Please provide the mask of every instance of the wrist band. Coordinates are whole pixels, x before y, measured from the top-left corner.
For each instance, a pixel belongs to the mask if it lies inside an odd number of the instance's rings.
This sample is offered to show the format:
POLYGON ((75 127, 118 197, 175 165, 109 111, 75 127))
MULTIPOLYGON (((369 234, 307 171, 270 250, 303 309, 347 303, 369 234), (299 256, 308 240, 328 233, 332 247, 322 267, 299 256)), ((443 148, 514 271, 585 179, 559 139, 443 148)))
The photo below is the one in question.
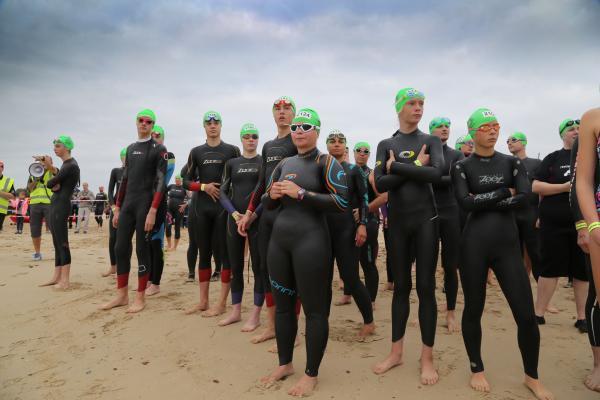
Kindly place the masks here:
POLYGON ((414 163, 416 165, 420 167, 422 166, 422 164, 419 160, 415 160, 414 163))
POLYGON ((575 224, 576 230, 580 230, 588 227, 587 223, 584 221, 580 221, 575 224))
POLYGON ((200 190, 203 191, 205 191, 205 188, 206 184, 202 183, 204 184, 201 184, 200 190))
POLYGON ((600 222, 596 221, 597 222, 593 222, 588 225, 588 232, 590 232, 591 233, 594 229, 599 228, 600 228, 600 222))

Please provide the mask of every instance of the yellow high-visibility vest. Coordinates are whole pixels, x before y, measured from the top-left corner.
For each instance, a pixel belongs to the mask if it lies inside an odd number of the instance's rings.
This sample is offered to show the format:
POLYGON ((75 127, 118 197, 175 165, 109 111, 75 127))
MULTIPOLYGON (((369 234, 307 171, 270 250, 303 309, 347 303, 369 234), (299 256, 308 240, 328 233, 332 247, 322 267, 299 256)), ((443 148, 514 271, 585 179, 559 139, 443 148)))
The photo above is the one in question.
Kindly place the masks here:
POLYGON ((30 205, 39 204, 50 204, 51 202, 52 190, 46 187, 47 182, 51 179, 52 175, 51 171, 46 171, 43 176, 42 179, 37 182, 34 190, 31 191, 30 196, 30 205))
MULTIPOLYGON (((14 183, 14 179, 3 176, 0 180, 0 192, 9 192, 14 183)), ((0 199, 0 214, 7 214, 8 210, 9 201, 7 199, 1 198, 0 199)))

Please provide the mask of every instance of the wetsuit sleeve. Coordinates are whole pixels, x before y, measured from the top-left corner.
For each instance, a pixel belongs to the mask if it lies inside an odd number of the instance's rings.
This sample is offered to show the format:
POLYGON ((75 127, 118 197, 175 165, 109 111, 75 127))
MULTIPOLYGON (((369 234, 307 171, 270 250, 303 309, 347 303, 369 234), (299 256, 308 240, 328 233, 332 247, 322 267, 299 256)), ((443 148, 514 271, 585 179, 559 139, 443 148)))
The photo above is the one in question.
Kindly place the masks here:
POLYGON ((256 185, 250 197, 249 204, 247 210, 255 212, 259 204, 261 204, 261 198, 265 191, 266 171, 267 157, 265 151, 265 145, 263 145, 262 152, 263 155, 262 160, 261 168, 259 172, 259 177, 256 185))
POLYGON ((531 193, 531 189, 526 169, 523 163, 515 157, 513 160, 513 170, 515 195, 500 201, 496 203, 496 209, 510 209, 521 208, 527 204, 529 194, 531 193))
POLYGON ((375 186, 378 192, 383 193, 389 191, 389 190, 398 188, 406 179, 402 177, 388 174, 386 170, 386 163, 389 156, 389 150, 384 140, 378 144, 376 156, 376 162, 374 170, 374 178, 375 186))
POLYGON ((127 188, 128 176, 128 163, 129 147, 126 154, 121 180, 121 182, 119 185, 119 189, 117 194, 116 203, 115 201, 116 206, 120 208, 124 200, 127 188))
POLYGON ((577 165, 578 143, 578 139, 576 139, 571 150, 570 169, 572 171, 571 178, 571 188, 569 193, 569 197, 572 215, 573 215, 574 221, 580 221, 584 219, 579 206, 576 191, 576 173, 577 165))
POLYGON ((449 169, 448 171, 444 171, 444 173, 438 183, 434 185, 434 187, 439 188, 443 188, 451 186, 452 184, 451 172, 454 166, 457 162, 462 160, 463 158, 464 160, 464 155, 462 153, 458 152, 449 163, 449 169), (445 176, 445 172, 449 173, 445 176))
POLYGON ((361 169, 356 165, 352 170, 356 193, 357 197, 359 200, 359 224, 367 225, 367 220, 369 207, 368 194, 368 175, 365 175, 361 169))
POLYGON ((108 191, 108 195, 109 205, 112 205, 111 206, 115 204, 114 190, 116 185, 116 170, 112 168, 109 180, 108 191))
POLYGON ((72 173, 73 175, 73 168, 72 164, 68 163, 67 165, 63 164, 59 170, 56 176, 55 176, 48 181, 47 186, 48 188, 52 188, 58 184, 60 184, 64 182, 72 173))
POLYGON ((322 211, 329 212, 334 211, 343 212, 347 209, 349 205, 347 193, 347 179, 343 168, 339 162, 333 157, 328 155, 322 158, 317 162, 322 163, 322 180, 328 192, 329 193, 318 193, 307 190, 305 195, 301 202, 312 208, 322 211))
POLYGON ((181 174, 183 181, 183 186, 186 190, 193 191, 200 191, 201 187, 200 183, 195 181, 199 178, 197 177, 198 166, 195 162, 195 158, 193 156, 194 150, 193 148, 190 152, 187 163, 181 170, 181 174))
POLYGON ((429 165, 425 166, 418 166, 413 163, 392 162, 390 169, 390 174, 398 175, 416 181, 434 183, 439 182, 443 174, 442 168, 444 163, 443 152, 440 140, 436 137, 430 137, 428 149, 430 157, 429 165))
POLYGON ((153 199, 151 207, 157 209, 159 207, 166 190, 166 183, 168 162, 169 156, 167 151, 165 147, 161 145, 162 146, 157 147, 155 154, 156 160, 156 178, 155 182, 154 189, 153 199))
POLYGON ((278 182, 281 174, 281 169, 283 161, 276 166, 268 180, 264 195, 261 196, 265 208, 270 210, 278 207, 280 203, 280 199, 275 200, 271 198, 269 194, 273 182, 278 182))
POLYGON ((220 194, 219 201, 225 210, 230 214, 234 213, 236 210, 231 201, 229 197, 230 188, 231 182, 231 165, 229 161, 227 161, 224 167, 223 172, 220 189, 220 194))
POLYGON ((495 209, 497 203, 501 200, 511 197, 511 193, 509 189, 505 187, 489 192, 486 192, 473 195, 470 191, 465 172, 464 165, 459 163, 452 169, 452 180, 454 191, 457 201, 462 208, 467 211, 473 211, 495 209))

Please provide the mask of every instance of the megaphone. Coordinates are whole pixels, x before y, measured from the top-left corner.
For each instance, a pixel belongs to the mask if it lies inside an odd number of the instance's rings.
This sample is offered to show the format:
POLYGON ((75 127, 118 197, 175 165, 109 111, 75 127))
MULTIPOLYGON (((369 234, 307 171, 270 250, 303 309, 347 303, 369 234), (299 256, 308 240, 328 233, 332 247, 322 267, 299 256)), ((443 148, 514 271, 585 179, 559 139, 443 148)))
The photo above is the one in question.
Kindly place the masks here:
POLYGON ((29 174, 35 178, 40 178, 44 175, 45 171, 44 165, 38 162, 34 162, 28 167, 29 174))

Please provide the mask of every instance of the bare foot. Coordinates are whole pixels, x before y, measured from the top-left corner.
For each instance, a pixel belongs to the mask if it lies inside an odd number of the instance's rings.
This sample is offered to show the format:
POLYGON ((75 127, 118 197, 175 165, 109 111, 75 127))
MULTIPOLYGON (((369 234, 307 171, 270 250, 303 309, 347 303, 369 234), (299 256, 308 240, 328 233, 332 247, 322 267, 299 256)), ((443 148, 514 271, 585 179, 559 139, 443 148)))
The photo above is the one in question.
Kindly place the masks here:
MULTIPOLYGON (((276 354, 278 351, 277 343, 275 343, 267 350, 268 352, 276 354)), ((300 343, 300 340, 298 336, 297 336, 294 343, 294 347, 298 347, 300 343)))
POLYGON ((376 364, 372 367, 372 371, 376 374, 379 375, 384 373, 397 366, 402 365, 402 353, 391 353, 384 360, 376 364))
POLYGON ((230 315, 223 319, 218 322, 219 327, 220 326, 224 326, 232 324, 241 321, 241 317, 239 313, 232 312, 230 315))
POLYGON ((340 306, 347 305, 351 304, 351 297, 349 296, 343 295, 339 300, 334 303, 335 306, 340 306))
POLYGON ((288 394, 292 396, 301 397, 310 396, 314 390, 318 382, 317 377, 311 377, 305 374, 288 390, 288 394))
POLYGON ((54 287, 54 289, 61 290, 68 290, 70 286, 69 282, 65 282, 59 281, 54 287))
POLYGON ((422 357, 421 362, 421 383, 424 385, 432 385, 437 383, 439 379, 438 371, 436 370, 432 360, 422 357))
POLYGON ((101 274, 102 277, 106 277, 110 276, 114 274, 116 274, 116 269, 113 267, 112 266, 109 270, 101 274))
POLYGON ((458 323, 457 322, 455 317, 454 312, 452 312, 448 311, 446 319, 447 323, 448 331, 450 333, 460 332, 460 328, 458 323))
POLYGON ((584 382, 585 386, 590 390, 600 392, 600 366, 596 366, 590 375, 587 376, 584 382))
POLYGON ((262 385, 266 388, 272 387, 274 383, 285 378, 295 373, 294 372, 293 366, 290 362, 289 364, 283 366, 279 366, 272 372, 268 375, 261 378, 260 381, 262 385))
POLYGON ((126 312, 129 313, 137 313, 141 311, 145 308, 145 301, 142 294, 141 296, 138 291, 138 294, 135 299, 132 305, 128 308, 126 312))
POLYGON ((44 283, 37 286, 39 287, 43 287, 55 285, 58 283, 58 279, 54 279, 44 283))
POLYGON ((218 305, 212 307, 205 311, 200 315, 203 317, 213 317, 221 315, 225 313, 226 307, 225 305, 218 305))
POLYGON ((265 341, 273 339, 275 336, 275 332, 274 327, 271 326, 266 328, 263 332, 253 337, 252 336, 251 343, 256 344, 261 343, 265 341))
POLYGON ((260 320, 256 318, 252 317, 251 316, 246 322, 241 329, 242 332, 252 332, 257 329, 260 325, 260 320))
POLYGON ((560 310, 557 308, 551 305, 549 305, 546 309, 547 312, 554 314, 560 313, 560 310))
POLYGON ((538 400, 554 400, 554 395, 550 391, 546 389, 538 379, 534 379, 528 376, 525 376, 524 384, 528 387, 538 400))
POLYGON ((128 296, 123 297, 119 296, 116 297, 111 301, 103 305, 98 309, 103 310, 109 310, 116 307, 119 307, 128 305, 129 301, 128 296))
POLYGON ((208 308, 208 304, 206 303, 200 303, 184 311, 184 314, 188 315, 203 311, 207 310, 208 308))
POLYGON ((151 284, 146 290, 146 296, 152 296, 157 294, 160 293, 160 286, 158 285, 151 284))
POLYGON ((388 282, 385 286, 384 290, 388 291, 392 291, 394 290, 394 286, 393 282, 388 282))
POLYGON ((417 316, 416 318, 415 318, 409 322, 409 326, 414 327, 419 327, 419 320, 417 316))
POLYGON ((490 385, 485 376, 483 372, 476 372, 478 373, 473 373, 470 382, 470 386, 475 390, 481 392, 489 392, 490 390, 490 385))
POLYGON ((372 323, 368 324, 363 324, 358 334, 359 339, 364 339, 368 336, 373 335, 375 331, 375 325, 373 321, 372 323))

